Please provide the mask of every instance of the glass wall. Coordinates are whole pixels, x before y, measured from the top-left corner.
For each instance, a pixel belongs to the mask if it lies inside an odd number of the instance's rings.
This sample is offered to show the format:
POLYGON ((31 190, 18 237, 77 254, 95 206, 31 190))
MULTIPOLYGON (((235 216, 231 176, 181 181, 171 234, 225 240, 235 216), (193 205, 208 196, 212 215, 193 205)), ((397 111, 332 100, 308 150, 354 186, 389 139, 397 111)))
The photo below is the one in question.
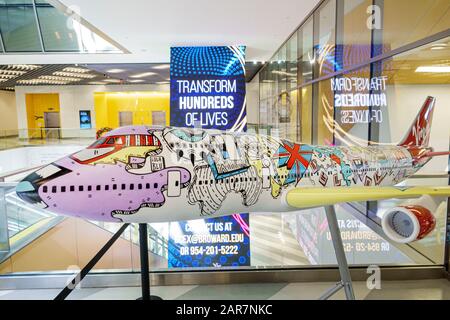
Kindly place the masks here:
MULTIPOLYGON (((297 88, 289 87, 291 96, 297 95, 297 118, 289 118, 278 132, 283 139, 296 137, 298 142, 322 145, 364 146, 382 144, 394 144, 401 140, 427 96, 435 96, 436 100, 430 143, 435 150, 449 150, 448 120, 450 116, 450 1, 346 0, 325 0, 305 20, 274 56, 273 60, 288 48, 292 51, 292 37, 297 37, 297 88)), ((398 257, 411 249, 420 256, 407 255, 411 260, 403 263, 399 257, 398 264, 444 264, 447 203, 445 199, 436 210, 437 227, 432 236, 405 246, 399 246, 388 242, 376 245, 383 247, 382 251, 398 257)), ((303 250, 309 257, 310 261, 318 261, 317 226, 321 219, 307 214, 291 218, 290 225, 296 225, 297 238, 303 250)), ((445 156, 434 158, 412 178, 406 181, 404 185, 448 185, 449 158, 445 156)), ((261 125, 266 124, 263 114, 271 114, 277 106, 273 101, 279 91, 263 90, 268 82, 274 88, 280 88, 279 81, 285 81, 275 76, 269 62, 262 69, 259 75, 261 94, 261 125)), ((386 209, 402 202, 391 200, 387 201, 355 203, 350 206, 362 216, 370 218, 371 229, 376 230, 386 209)), ((360 257, 360 262, 389 263, 378 256, 367 251, 360 257)), ((287 66, 291 63, 287 57, 287 66)))
POLYGON ((119 53, 123 51, 87 27, 80 17, 75 13, 62 11, 52 6, 46 0, 0 0, 0 48, 0 52, 14 53, 19 52, 60 52, 119 53))
MULTIPOLYGON (((345 146, 366 146, 381 143, 395 143, 401 139, 427 96, 436 96, 436 104, 430 143, 437 151, 448 150, 450 142, 448 128, 450 97, 450 25, 448 1, 348 0, 329 0, 323 2, 292 34, 259 72, 260 87, 260 132, 305 143, 345 146), (412 32, 405 34, 408 24, 412 32)), ((235 214, 216 224, 208 220, 196 220, 188 222, 152 224, 149 233, 152 270, 204 269, 221 270, 227 268, 253 269, 266 268, 296 268, 300 266, 328 266, 336 263, 325 214, 323 207, 294 213, 235 214), (237 241, 222 246, 226 253, 206 251, 218 246, 185 245, 182 239, 203 239, 216 236, 232 237, 237 241)), ((0 274, 30 271, 66 270, 75 265, 82 267, 112 235, 118 228, 118 224, 104 224, 73 218, 55 221, 40 211, 28 207, 17 198, 10 184, 0 185, 0 203, 6 204, 7 224, 11 249, 29 241, 28 236, 53 225, 57 225, 17 254, 0 256, 0 274)), ((380 219, 387 209, 399 204, 398 200, 357 203, 336 206, 347 258, 351 265, 444 265, 447 220, 447 199, 438 204, 435 214, 437 227, 429 237, 411 244, 399 244, 386 239, 380 227, 380 219)), ((108 271, 126 270, 139 271, 139 261, 137 229, 134 225, 128 229, 114 247, 95 269, 108 271)), ((402 185, 448 185, 448 157, 437 157, 402 185)), ((114 93, 115 99, 108 103, 108 108, 117 103, 133 110, 140 103, 133 94, 114 93)), ((48 45, 57 50, 51 21, 41 22, 42 33, 48 28, 48 45)), ((106 106, 105 95, 96 95, 97 116, 106 106)), ((133 123, 138 123, 148 115, 139 114, 133 123)), ((69 43, 66 35, 60 34, 62 43, 69 43)), ((49 20, 59 18, 48 11, 49 20)), ((136 169, 144 164, 135 162, 136 169)))

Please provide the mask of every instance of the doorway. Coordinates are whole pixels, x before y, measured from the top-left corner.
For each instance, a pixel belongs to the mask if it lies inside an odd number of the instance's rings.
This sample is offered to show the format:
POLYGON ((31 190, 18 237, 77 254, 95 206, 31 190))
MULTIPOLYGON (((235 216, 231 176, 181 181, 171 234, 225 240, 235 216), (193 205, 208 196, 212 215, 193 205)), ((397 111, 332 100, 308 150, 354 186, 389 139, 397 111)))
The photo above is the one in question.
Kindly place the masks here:
POLYGON ((59 129, 60 131, 60 116, 59 112, 44 112, 44 125, 45 135, 43 135, 47 138, 51 138, 58 139, 60 138, 59 129))
POLYGON ((124 126, 128 126, 133 124, 133 113, 130 111, 120 111, 119 114, 119 125, 120 127, 124 126))
POLYGON ((157 126, 165 126, 166 124, 166 112, 164 111, 152 111, 152 125, 157 126))

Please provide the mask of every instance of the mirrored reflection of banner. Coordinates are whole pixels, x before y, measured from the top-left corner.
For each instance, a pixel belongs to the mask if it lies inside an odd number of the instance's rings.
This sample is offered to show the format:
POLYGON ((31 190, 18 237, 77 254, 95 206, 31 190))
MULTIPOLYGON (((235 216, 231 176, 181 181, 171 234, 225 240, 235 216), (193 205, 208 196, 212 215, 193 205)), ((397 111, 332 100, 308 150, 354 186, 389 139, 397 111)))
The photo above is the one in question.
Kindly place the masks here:
POLYGON ((216 218, 195 220, 180 222, 174 222, 170 223, 169 231, 168 260, 169 268, 194 267, 248 266, 250 266, 249 216, 248 214, 235 214, 235 215, 216 218))
MULTIPOLYGON (((344 210, 337 210, 337 216, 345 253, 349 264, 371 264, 412 263, 411 259, 404 253, 383 239, 360 221, 344 210)), ((316 208, 303 211, 296 216, 295 226, 291 226, 302 249, 312 265, 324 265, 337 263, 325 213, 322 208, 316 208)))
POLYGON ((245 46, 214 46, 212 47, 171 47, 170 83, 170 121, 172 126, 183 127, 200 127, 206 129, 212 128, 223 130, 241 131, 245 130, 246 124, 245 95, 245 46))

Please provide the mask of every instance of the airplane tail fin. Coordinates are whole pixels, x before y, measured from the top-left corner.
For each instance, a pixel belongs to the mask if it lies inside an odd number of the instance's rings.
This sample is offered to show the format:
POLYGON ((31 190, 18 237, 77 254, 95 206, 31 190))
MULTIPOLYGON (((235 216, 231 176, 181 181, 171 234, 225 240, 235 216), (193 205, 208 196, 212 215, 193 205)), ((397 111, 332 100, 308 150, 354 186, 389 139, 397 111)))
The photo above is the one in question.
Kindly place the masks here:
POLYGON ((425 101, 419 112, 404 138, 398 144, 398 146, 409 147, 417 147, 424 148, 428 147, 429 143, 431 127, 432 120, 435 102, 436 99, 434 97, 428 96, 425 101))

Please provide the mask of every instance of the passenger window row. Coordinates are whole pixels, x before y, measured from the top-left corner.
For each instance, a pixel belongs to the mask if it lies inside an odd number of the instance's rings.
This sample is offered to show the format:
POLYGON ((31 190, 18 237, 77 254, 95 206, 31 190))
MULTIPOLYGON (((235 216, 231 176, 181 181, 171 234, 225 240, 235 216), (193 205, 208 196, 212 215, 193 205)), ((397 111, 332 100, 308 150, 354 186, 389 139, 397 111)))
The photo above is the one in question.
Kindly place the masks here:
MULTIPOLYGON (((257 177, 235 177, 237 178, 233 178, 219 179, 215 180, 215 183, 218 184, 229 183, 246 182, 257 181, 257 177)), ((208 185, 208 184, 212 185, 214 182, 214 178, 209 180, 199 180, 198 183, 200 185, 208 185)))
MULTIPOLYGON (((79 192, 87 191, 89 192, 95 189, 95 191, 100 191, 105 190, 103 191, 116 190, 134 190, 136 185, 137 190, 146 189, 158 189, 159 185, 158 183, 152 183, 154 184, 149 183, 141 184, 143 183, 135 184, 128 184, 122 183, 124 184, 100 185, 94 185, 96 186, 88 185, 86 186, 82 185, 76 186, 72 185, 67 187, 68 186, 60 186, 58 189, 58 186, 51 186, 50 192, 53 193, 62 192, 60 193, 71 192, 75 192, 76 190, 79 192)), ((49 186, 43 186, 42 190, 44 194, 49 192, 49 186)))

